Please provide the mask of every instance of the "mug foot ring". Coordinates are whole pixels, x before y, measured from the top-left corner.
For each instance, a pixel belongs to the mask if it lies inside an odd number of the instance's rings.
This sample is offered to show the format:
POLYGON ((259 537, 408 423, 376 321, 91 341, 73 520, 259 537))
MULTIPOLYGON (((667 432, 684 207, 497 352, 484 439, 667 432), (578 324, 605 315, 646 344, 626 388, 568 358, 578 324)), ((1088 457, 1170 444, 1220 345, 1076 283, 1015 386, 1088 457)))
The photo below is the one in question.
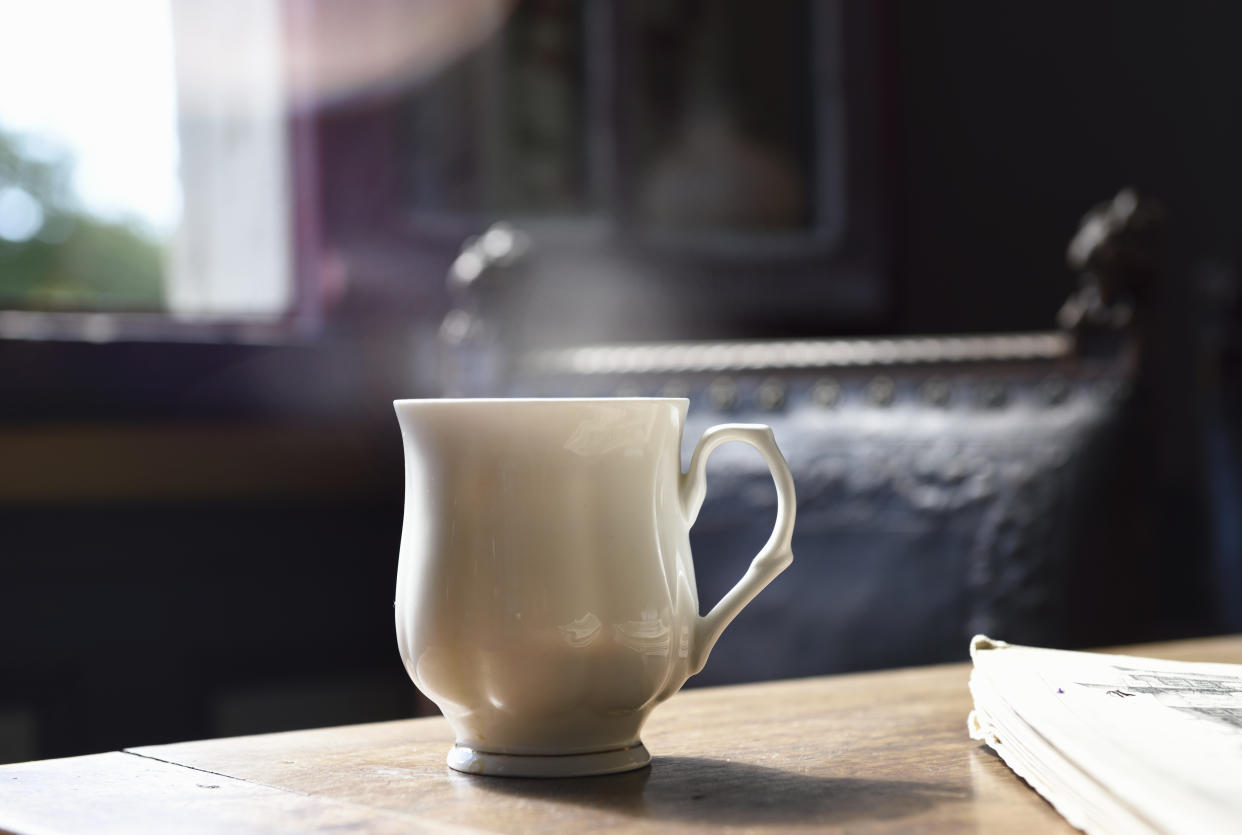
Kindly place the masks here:
POLYGON ((651 756, 643 744, 639 742, 633 745, 605 751, 562 755, 517 755, 486 752, 455 744, 448 754, 447 763, 450 768, 461 772, 480 775, 555 778, 611 774, 633 770, 647 766, 651 761, 651 756))

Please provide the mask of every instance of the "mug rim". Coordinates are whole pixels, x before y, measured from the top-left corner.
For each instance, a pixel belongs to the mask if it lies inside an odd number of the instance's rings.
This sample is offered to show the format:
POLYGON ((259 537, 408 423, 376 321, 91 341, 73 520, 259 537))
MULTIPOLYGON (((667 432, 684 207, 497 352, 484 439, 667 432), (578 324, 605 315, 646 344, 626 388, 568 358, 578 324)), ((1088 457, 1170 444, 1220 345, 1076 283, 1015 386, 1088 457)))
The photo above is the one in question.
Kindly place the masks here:
POLYGON ((532 397, 426 398, 400 398, 393 401, 394 406, 422 404, 439 404, 452 405, 475 404, 561 404, 639 402, 662 403, 689 403, 689 397, 653 397, 634 396, 630 397, 532 397))

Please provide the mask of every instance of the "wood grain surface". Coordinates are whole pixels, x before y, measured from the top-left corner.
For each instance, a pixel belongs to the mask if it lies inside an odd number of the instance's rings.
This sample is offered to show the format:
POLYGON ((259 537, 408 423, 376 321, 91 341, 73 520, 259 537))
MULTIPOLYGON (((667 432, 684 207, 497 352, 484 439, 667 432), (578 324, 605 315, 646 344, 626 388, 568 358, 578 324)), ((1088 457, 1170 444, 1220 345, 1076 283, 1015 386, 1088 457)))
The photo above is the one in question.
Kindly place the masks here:
MULTIPOLYGON (((14 832, 271 832, 328 830, 365 831, 632 831, 777 830, 1073 832, 1058 815, 990 752, 966 736, 968 664, 953 665, 696 690, 680 694, 656 711, 643 735, 656 760, 650 768, 628 774, 567 780, 537 780, 476 777, 449 771, 443 761, 453 736, 445 720, 433 718, 137 748, 122 752, 0 767, 0 826, 14 832)), ((1242 636, 1130 648, 1126 651, 1159 657, 1242 663, 1242 636)))

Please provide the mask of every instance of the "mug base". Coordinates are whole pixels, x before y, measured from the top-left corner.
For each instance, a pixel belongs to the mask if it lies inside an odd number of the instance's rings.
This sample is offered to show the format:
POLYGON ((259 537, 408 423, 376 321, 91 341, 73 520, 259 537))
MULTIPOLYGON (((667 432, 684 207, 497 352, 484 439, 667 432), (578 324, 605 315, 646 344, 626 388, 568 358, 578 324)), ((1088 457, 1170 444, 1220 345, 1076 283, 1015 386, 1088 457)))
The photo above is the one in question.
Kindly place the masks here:
POLYGON ((643 744, 639 742, 630 746, 605 751, 562 755, 517 755, 486 752, 455 744, 447 756, 447 763, 450 768, 464 773, 491 776, 557 778, 613 774, 642 768, 650 764, 651 756, 643 744))

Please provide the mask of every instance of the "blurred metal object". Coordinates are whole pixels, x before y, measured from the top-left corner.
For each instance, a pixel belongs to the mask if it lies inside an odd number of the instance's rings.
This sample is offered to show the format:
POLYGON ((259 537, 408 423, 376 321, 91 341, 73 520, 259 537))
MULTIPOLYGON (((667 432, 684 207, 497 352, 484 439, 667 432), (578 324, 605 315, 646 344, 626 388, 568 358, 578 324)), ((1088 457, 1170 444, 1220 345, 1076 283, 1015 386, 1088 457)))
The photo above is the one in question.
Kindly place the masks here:
POLYGON ((841 397, 841 385, 834 379, 827 376, 814 382, 810 390, 810 399, 817 405, 828 408, 836 407, 841 397))
POLYGON ((775 411, 780 409, 784 406, 786 397, 786 384, 778 378, 773 377, 765 380, 760 384, 756 392, 756 400, 760 408, 766 411, 775 411))
POLYGON ((533 352, 523 360, 521 372, 535 374, 612 374, 624 372, 642 374, 814 369, 916 365, 950 365, 992 362, 1057 361, 1072 356, 1074 342, 1071 336, 1056 332, 870 339, 771 341, 700 342, 591 345, 533 352))
POLYGON ((884 375, 880 375, 872 379, 866 386, 866 399, 872 406, 883 408, 892 405, 896 396, 896 384, 892 378, 884 375))
POLYGON ((1006 405, 1009 398, 1008 388, 1004 382, 994 379, 980 381, 975 390, 977 402, 980 407, 986 409, 999 409, 1006 405))
POLYGON ((714 409, 722 413, 732 412, 738 405, 738 390, 734 381, 728 377, 721 377, 711 382, 708 388, 708 399, 714 409))
POLYGON ((932 376, 922 386, 920 392, 925 403, 935 407, 944 408, 949 405, 952 394, 952 388, 948 380, 942 377, 932 376))

